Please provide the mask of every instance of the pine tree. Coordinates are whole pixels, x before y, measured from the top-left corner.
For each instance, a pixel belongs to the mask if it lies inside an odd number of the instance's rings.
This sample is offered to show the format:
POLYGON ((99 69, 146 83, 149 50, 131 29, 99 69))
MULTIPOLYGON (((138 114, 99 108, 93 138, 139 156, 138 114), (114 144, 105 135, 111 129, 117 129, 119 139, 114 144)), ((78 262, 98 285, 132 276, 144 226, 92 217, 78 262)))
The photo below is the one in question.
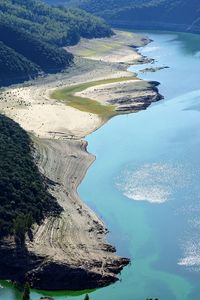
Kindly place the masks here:
POLYGON ((84 300, 89 300, 89 296, 90 295, 86 294, 84 300))

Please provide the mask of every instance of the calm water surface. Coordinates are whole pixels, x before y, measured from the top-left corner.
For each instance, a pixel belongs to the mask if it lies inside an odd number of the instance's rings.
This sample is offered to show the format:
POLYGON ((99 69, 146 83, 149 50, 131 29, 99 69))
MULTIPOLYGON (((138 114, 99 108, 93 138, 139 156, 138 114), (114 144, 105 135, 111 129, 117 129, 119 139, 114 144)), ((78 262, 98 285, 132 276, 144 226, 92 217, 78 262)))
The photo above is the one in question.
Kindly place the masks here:
MULTIPOLYGON (((82 199, 100 215, 110 230, 109 241, 117 247, 119 255, 130 257, 132 261, 131 265, 124 269, 121 275, 121 281, 109 287, 92 292, 90 298, 96 300, 144 300, 148 297, 156 297, 160 300, 200 300, 200 183, 200 37, 190 34, 151 32, 147 34, 155 41, 141 50, 143 54, 156 59, 155 66, 169 66, 169 69, 164 69, 155 73, 138 73, 141 78, 160 81, 160 92, 165 96, 165 100, 153 104, 148 110, 135 114, 116 117, 99 130, 88 137, 89 146, 88 150, 97 156, 97 160, 89 170, 79 190, 82 199)), ((19 293, 8 285, 3 284, 4 288, 0 289, 0 299, 7 300, 16 300, 21 299, 19 293)), ((69 299, 81 299, 85 297, 79 293, 47 293, 57 300, 69 299)), ((32 292, 32 300, 39 299, 41 293, 32 292)), ((130 69, 138 71, 146 67, 141 65, 130 69)))

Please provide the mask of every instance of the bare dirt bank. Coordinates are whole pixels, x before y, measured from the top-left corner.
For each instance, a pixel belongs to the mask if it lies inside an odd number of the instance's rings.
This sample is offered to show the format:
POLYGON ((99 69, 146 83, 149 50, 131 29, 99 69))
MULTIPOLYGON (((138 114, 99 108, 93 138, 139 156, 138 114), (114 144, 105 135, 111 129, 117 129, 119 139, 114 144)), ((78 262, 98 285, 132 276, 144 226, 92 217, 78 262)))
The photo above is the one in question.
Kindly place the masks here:
MULTIPOLYGON (((1 263, 0 278, 15 280, 22 282, 29 281, 32 287, 50 290, 79 290, 105 286, 118 280, 117 274, 129 263, 128 259, 118 257, 115 253, 115 249, 105 241, 107 230, 103 222, 97 217, 95 213, 82 202, 77 193, 77 188, 84 176, 88 168, 93 162, 95 158, 86 151, 86 143, 82 138, 97 129, 105 122, 98 115, 81 111, 50 98, 50 95, 55 89, 96 80, 134 76, 126 70, 128 62, 138 62, 144 59, 138 53, 133 46, 143 45, 147 43, 148 39, 128 33, 121 33, 108 40, 103 39, 91 41, 90 49, 94 49, 92 57, 78 53, 73 67, 65 73, 47 77, 22 86, 17 86, 1 91, 0 110, 15 120, 25 129, 34 134, 38 138, 33 138, 37 149, 38 157, 38 165, 41 171, 51 182, 50 190, 64 210, 58 218, 46 218, 42 225, 33 227, 33 236, 31 240, 27 238, 26 243, 26 251, 16 249, 14 244, 9 240, 1 246, 0 265, 1 263), (98 52, 98 45, 101 53, 104 44, 103 54, 98 52), (111 43, 110 49, 106 43, 111 43)), ((86 95, 91 98, 109 105, 115 102, 116 108, 122 107, 122 112, 132 112, 147 108, 152 102, 160 99, 160 95, 155 87, 155 83, 150 83, 139 80, 129 83, 125 82, 105 85, 87 89, 80 96, 86 95)))
MULTIPOLYGON (((69 137, 80 138, 84 137, 101 126, 105 122, 97 115, 92 113, 84 112, 50 98, 51 93, 56 89, 94 81, 116 78, 133 77, 133 73, 126 70, 130 63, 136 63, 147 60, 139 54, 136 47, 145 45, 150 41, 148 38, 137 35, 133 33, 117 31, 114 37, 102 39, 86 40, 81 41, 79 45, 69 49, 75 56, 74 65, 65 72, 38 79, 23 85, 17 85, 10 88, 4 89, 0 92, 0 111, 4 113, 17 122, 26 130, 41 138, 52 138, 69 137), (93 50, 93 56, 86 55, 85 50, 85 46, 93 50)), ((150 103, 160 99, 154 96, 159 96, 157 90, 152 99, 152 92, 155 86, 149 87, 148 92, 145 81, 139 80, 134 88, 134 82, 129 88, 123 89, 119 81, 117 87, 120 92, 120 98, 127 96, 132 104, 137 103, 139 98, 144 105, 141 109, 147 107, 146 103, 150 103), (142 89, 146 89, 148 98, 140 99, 141 92, 138 92, 138 85, 142 89)), ((110 101, 115 93, 116 85, 108 85, 110 101)), ((102 88, 95 97, 96 101, 101 101, 102 88)), ((120 100, 118 103, 121 106, 120 100)), ((131 111, 131 105, 129 110, 131 111)))
MULTIPOLYGON (((107 285, 117 281, 117 274, 121 271, 123 267, 129 263, 128 259, 118 257, 115 253, 115 249, 110 245, 106 243, 106 236, 107 230, 102 222, 80 199, 77 193, 77 188, 84 176, 88 168, 95 158, 86 152, 86 142, 83 141, 38 139, 34 141, 40 154, 38 162, 42 173, 49 179, 54 182, 50 190, 64 210, 59 217, 48 217, 40 226, 36 226, 33 230, 33 238, 31 242, 27 237, 26 246, 26 252, 10 256, 11 247, 8 245, 9 250, 5 247, 0 259, 1 265, 1 269, 0 274, 7 272, 18 265, 18 271, 11 279, 16 280, 20 282, 27 281, 35 288, 50 290, 73 290, 90 289, 107 285), (5 255, 9 252, 9 256, 5 255)), ((13 253, 18 253, 14 246, 13 253)))

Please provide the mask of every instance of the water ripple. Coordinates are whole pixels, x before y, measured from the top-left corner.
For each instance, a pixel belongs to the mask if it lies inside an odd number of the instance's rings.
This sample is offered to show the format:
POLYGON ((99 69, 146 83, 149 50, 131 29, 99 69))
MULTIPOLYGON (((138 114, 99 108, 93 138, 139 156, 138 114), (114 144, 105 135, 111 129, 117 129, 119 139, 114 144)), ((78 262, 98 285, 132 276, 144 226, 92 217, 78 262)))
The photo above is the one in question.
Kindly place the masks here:
POLYGON ((147 201, 151 203, 163 203, 170 199, 170 197, 177 188, 177 185, 179 188, 184 187, 187 176, 182 174, 184 172, 182 167, 179 165, 167 163, 153 163, 151 164, 145 164, 142 166, 133 170, 127 170, 123 171, 121 175, 118 179, 116 184, 118 189, 122 191, 124 195, 130 199, 137 201, 147 201))

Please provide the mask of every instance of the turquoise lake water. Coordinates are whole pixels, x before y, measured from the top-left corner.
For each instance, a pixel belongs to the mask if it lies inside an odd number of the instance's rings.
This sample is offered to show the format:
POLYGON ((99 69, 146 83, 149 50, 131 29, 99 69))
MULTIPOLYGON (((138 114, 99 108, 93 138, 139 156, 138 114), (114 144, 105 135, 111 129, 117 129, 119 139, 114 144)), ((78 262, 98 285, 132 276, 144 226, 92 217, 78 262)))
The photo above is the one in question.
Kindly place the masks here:
MULTIPOLYGON (((105 222, 110 231, 108 241, 115 245, 119 254, 131 258, 131 265, 123 270, 118 283, 105 288, 94 291, 89 295, 91 300, 144 300, 149 297, 161 300, 200 300, 200 286, 199 282, 200 274, 200 37, 192 34, 187 34, 156 32, 148 32, 148 36, 155 41, 140 50, 143 54, 156 59, 155 66, 169 66, 170 68, 161 70, 155 73, 138 73, 141 78, 158 81, 162 84, 158 87, 166 99, 154 104, 144 112, 116 117, 94 133, 87 137, 89 143, 88 151, 96 155, 97 159, 88 172, 79 189, 81 197, 105 222)), ((0 300, 20 300, 19 292, 2 282, 4 288, 0 289, 0 300)), ((58 300, 83 299, 85 294, 60 292, 62 293, 46 293, 58 300)), ((44 293, 32 292, 32 299, 36 300, 44 293)), ((139 66, 130 67, 134 71, 139 71, 147 66, 139 66)))

